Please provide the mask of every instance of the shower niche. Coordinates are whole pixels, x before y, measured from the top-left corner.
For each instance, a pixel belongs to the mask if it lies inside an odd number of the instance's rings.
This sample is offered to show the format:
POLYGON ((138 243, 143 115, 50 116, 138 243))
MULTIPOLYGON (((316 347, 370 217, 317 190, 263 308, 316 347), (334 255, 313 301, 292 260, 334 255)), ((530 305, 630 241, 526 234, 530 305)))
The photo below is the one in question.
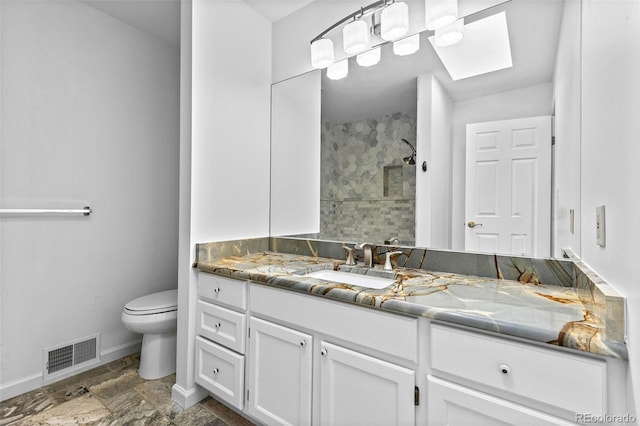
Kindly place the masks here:
POLYGON ((394 165, 390 166, 384 166, 383 177, 383 197, 398 197, 403 195, 404 187, 403 183, 404 179, 403 172, 403 167, 400 165, 394 165))

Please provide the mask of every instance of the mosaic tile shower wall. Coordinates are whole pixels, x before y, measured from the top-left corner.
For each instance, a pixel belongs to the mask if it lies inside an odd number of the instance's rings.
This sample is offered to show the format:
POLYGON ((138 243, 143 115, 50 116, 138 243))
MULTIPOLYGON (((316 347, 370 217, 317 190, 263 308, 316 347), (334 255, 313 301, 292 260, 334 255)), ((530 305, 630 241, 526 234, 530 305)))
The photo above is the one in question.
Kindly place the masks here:
POLYGON ((412 154, 410 147, 400 140, 404 138, 415 146, 416 136, 416 118, 414 113, 395 113, 382 117, 341 124, 323 122, 321 137, 321 190, 320 239, 347 241, 364 241, 378 243, 397 237, 401 244, 414 245, 415 207, 415 191, 416 183, 415 166, 405 164, 402 159, 412 154))

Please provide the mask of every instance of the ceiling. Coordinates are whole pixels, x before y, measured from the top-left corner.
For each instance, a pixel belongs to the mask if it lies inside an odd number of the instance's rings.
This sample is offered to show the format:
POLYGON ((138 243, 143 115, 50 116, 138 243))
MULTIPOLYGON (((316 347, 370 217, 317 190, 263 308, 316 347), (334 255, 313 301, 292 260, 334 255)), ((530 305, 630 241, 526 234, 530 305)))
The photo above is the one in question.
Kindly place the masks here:
MULTIPOLYGON (((323 76, 323 117, 331 121, 351 121, 366 117, 380 116, 383 110, 407 111, 415 109, 416 75, 423 73, 433 73, 454 101, 467 99, 548 82, 552 79, 563 5, 563 1, 551 0, 513 0, 505 4, 474 14, 468 22, 506 9, 514 67, 453 82, 427 40, 427 31, 421 35, 421 50, 414 55, 403 57, 393 55, 390 44, 383 46, 382 60, 378 65, 368 68, 358 67, 352 57, 350 61, 350 75, 342 81, 332 81, 323 76)), ((81 0, 82 2, 161 40, 177 48, 180 43, 180 0, 81 0)), ((250 6, 267 19, 274 22, 309 4, 313 0, 243 0, 250 6)))
POLYGON ((179 47, 180 33, 180 0, 79 0, 84 3, 136 28, 141 31, 159 39, 177 48, 179 47))
MULTIPOLYGON (((180 43, 180 0, 79 0, 84 3, 136 28, 173 46, 178 48, 180 43)), ((279 20, 312 2, 314 0, 244 0, 247 4, 271 22, 279 20)))
POLYGON ((245 0, 243 1, 253 8, 259 13, 270 21, 273 22, 277 21, 305 6, 314 1, 315 0, 245 0))

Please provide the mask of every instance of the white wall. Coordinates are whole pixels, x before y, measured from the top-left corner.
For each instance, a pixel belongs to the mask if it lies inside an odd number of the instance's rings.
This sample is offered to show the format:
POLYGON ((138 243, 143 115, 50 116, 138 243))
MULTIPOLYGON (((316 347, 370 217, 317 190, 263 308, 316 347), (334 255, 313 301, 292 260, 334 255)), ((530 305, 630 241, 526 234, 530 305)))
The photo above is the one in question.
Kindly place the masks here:
POLYGON ((193 3, 192 68, 192 233, 193 242, 208 242, 251 237, 268 236, 269 188, 269 158, 271 55, 271 23, 243 2, 198 1, 193 3), (243 31, 237 31, 237 22, 243 22, 243 31))
POLYGON ((452 198, 452 250, 464 250, 464 225, 466 221, 464 215, 465 191, 465 168, 466 124, 479 122, 520 118, 547 115, 552 115, 552 96, 553 90, 551 82, 527 88, 505 92, 499 94, 462 101, 454 102, 453 107, 452 198))
MULTIPOLYGON (((310 41, 330 25, 357 9, 362 5, 355 0, 328 1, 322 0, 317 0, 273 24, 273 34, 272 79, 274 83, 306 72, 312 69, 310 58, 310 41)), ((337 55, 336 60, 342 57, 340 53, 341 49, 335 49, 337 55)))
POLYGON ((181 124, 180 217, 178 347, 176 384, 173 389, 173 400, 186 408, 208 394, 194 383, 194 351, 196 288, 196 274, 191 266, 195 259, 195 243, 269 236, 269 157, 271 60, 271 23, 242 1, 222 2, 213 0, 190 2, 182 1, 181 78, 181 124), (243 31, 237 31, 237 22, 243 22, 243 31))
POLYGON ((78 1, 41 1, 2 1, 1 136, 1 202, 3 208, 63 207, 76 209, 89 204, 95 211, 90 217, 4 217, 0 218, 1 245, 1 361, 2 399, 42 385, 43 348, 101 332, 104 362, 138 349, 140 336, 126 331, 120 318, 124 304, 131 299, 153 292, 177 287, 178 188, 178 51, 78 1))
POLYGON ((584 0, 583 5, 582 36, 582 132, 581 159, 582 259, 627 298, 629 363, 630 371, 627 395, 630 413, 640 417, 640 287, 637 276, 637 265, 640 254, 638 242, 640 235, 640 198, 639 194, 640 182, 640 146, 638 142, 640 133, 640 25, 640 2, 634 0, 608 1, 584 0), (606 247, 596 246, 595 225, 595 208, 600 205, 606 205, 606 247))
POLYGON ((418 77, 417 103, 418 107, 417 117, 416 200, 416 224, 415 228, 416 246, 427 247, 450 248, 451 236, 451 200, 452 122, 453 118, 452 102, 436 78, 431 74, 426 74, 418 77), (428 172, 422 172, 423 160, 427 162, 428 172))
POLYGON ((555 138, 554 163, 554 222, 553 226, 554 250, 551 256, 562 257, 562 248, 571 248, 576 255, 580 256, 580 135, 580 108, 575 107, 581 102, 580 55, 580 1, 569 0, 565 2, 554 76, 555 138), (574 209, 574 228, 572 233, 570 226, 570 209, 574 209))

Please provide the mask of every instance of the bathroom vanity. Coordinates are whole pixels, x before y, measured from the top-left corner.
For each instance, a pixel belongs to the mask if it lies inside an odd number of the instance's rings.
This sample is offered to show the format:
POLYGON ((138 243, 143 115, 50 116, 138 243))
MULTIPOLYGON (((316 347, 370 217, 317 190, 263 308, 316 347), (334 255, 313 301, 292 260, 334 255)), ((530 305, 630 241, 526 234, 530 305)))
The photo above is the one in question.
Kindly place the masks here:
MULTIPOLYGON (((277 251, 275 239, 268 239, 269 249, 257 251, 245 242, 228 251, 229 243, 199 246, 197 266, 196 354, 195 381, 215 397, 254 421, 270 425, 341 424, 393 425, 498 424, 562 425, 587 423, 587 417, 623 412, 626 345, 616 341, 616 320, 624 325, 624 310, 616 310, 617 296, 595 277, 576 262, 553 264, 545 271, 543 264, 520 258, 519 267, 529 262, 519 281, 395 266, 395 283, 386 288, 375 289, 316 278, 311 272, 322 270, 341 270, 366 276, 385 274, 380 268, 346 267, 339 257, 322 257, 317 254, 340 248, 308 244, 309 254, 303 254, 307 242, 279 239, 280 247, 288 245, 287 253, 277 251), (550 284, 549 270, 574 272, 576 287, 550 284), (589 279, 589 291, 579 288, 580 279, 589 279), (602 299, 593 295, 599 291, 606 293, 602 299)), ((411 265, 416 253, 406 251, 406 264, 411 265)), ((500 272, 510 275, 504 265, 500 272)))

